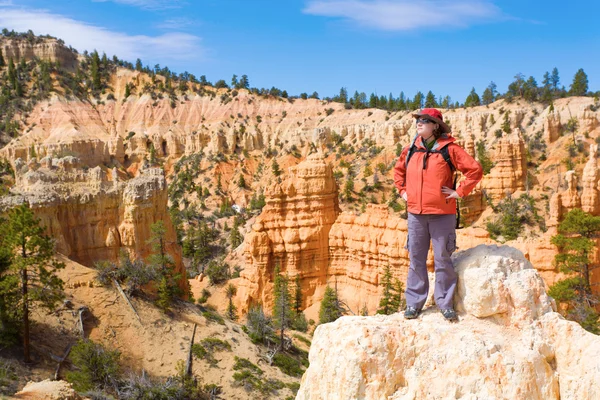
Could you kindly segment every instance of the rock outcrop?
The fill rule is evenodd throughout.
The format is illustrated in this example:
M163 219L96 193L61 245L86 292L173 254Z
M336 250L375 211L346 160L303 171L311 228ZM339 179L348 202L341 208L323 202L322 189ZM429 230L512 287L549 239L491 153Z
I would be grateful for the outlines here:
M599 173L596 159L598 148L597 144L590 145L589 159L583 170L582 183L583 188L581 196L581 206L584 211L596 215L600 214L600 191L598 187Z
M578 185L578 178L576 172L572 170L565 172L565 181L567 188L563 191L554 193L550 200L549 207L549 211L548 226L553 227L558 226L566 214L571 210L575 208L582 208L582 200L577 187ZM587 197L588 209L593 199L593 191L591 194L588 181L588 190L586 193ZM593 178L594 171L590 170L594 167L590 166L587 173L592 175L587 177L588 180Z
M41 400L80 400L82 399L71 386L71 384L65 381L52 381L48 379L38 382L28 382L24 388L13 396L14 399Z
M299 274L306 306L310 306L315 298L320 299L323 293L328 263L328 250L329 232L339 213L337 186L331 168L320 155L309 155L306 161L290 169L288 179L281 183L273 183L266 191L266 205L245 239L246 245L246 268L242 272L238 290L238 298L242 300L241 311L246 312L250 304L259 302L268 308L272 303L272 289L274 268L278 265L282 273L287 273L291 278Z
M145 169L134 179L124 180L116 168L108 169L98 166L87 170L82 167L82 161L76 157L68 156L63 158L53 159L47 156L39 162L32 158L27 165L20 159L15 160L15 172L16 186L11 189L12 195L0 198L0 209L27 201L51 237L56 240L58 251L76 261L91 267L96 261L106 260L117 261L120 250L128 250L132 256L145 258L151 251L148 241L151 234L151 225L158 221L163 221L166 229L167 249L174 259L177 271L185 275L180 248L176 244L176 235L167 210L167 186L164 172L157 168ZM186 287L186 279L182 278L182 287Z
M527 172L525 145L522 137L516 128L512 134L503 138L498 141L496 151L493 159L495 164L489 174L485 176L482 182L482 186L492 200L496 202L502 200L507 194L511 194L518 190L524 190Z
M418 320L405 320L401 315L362 317L343 317L332 323L319 326L314 335L309 357L310 366L305 373L296 399L462 399L590 399L600 397L600 338L583 330L578 324L565 320L553 310L553 300L546 295L542 279L520 252L509 247L479 246L453 256L459 277L459 285L455 299L460 321L454 324L447 322L437 310L426 310Z
M70 49L65 46L63 40L51 39L41 40L38 38L30 41L22 38L5 38L0 40L0 51L2 51L4 57L7 62L12 58L16 64L18 62L24 58L27 62L37 58L55 63L58 62L64 68L71 70L75 69L77 62L77 55Z

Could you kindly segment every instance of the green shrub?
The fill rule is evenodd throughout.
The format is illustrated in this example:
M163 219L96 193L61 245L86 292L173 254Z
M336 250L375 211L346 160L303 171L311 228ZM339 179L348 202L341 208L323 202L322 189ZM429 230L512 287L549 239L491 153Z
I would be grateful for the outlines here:
M292 336L305 344L309 347L311 346L311 341L307 339L301 335L297 334L295 334Z
M259 304L251 307L247 315L247 321L246 326L249 336L254 344L261 343L266 343L273 334L274 332L272 318L264 313L263 306Z
M217 312L211 309L207 309L202 312L202 314L208 321L217 322L218 324L225 325L225 321L224 320Z
M286 384L286 386L291 390L294 395L296 395L300 387L300 383L296 382L291 382Z
M293 317L290 328L301 332L306 332L308 329L308 323L305 316L302 312L300 312Z
M4 388L4 387L8 386L11 382L15 382L18 378L14 364L10 360L0 359L0 387Z
M279 368L283 372L288 375L296 377L301 377L304 371L301 366L300 362L294 358L286 354L282 353L277 353L273 359L273 364Z
M237 356L236 355L234 359L235 361L233 368L235 370L249 370L256 374L261 375L262 375L264 371L259 367L255 364L245 358L241 358Z
M214 285L222 283L229 279L229 267L227 263L214 260L211 260L205 270L205 274L208 276L210 284Z
M226 341L216 338L209 337L204 339L200 342L192 345L192 353L195 357L199 359L203 359L208 362L211 366L215 366L219 361L214 358L213 354L218 351L225 351L223 350L231 351L231 345Z
M69 357L76 371L67 373L67 380L72 383L75 391L85 391L97 388L105 389L116 388L120 372L119 362L120 352L105 349L101 344L97 344L87 339L78 342L72 349Z
M545 221L538 213L535 203L535 199L523 193L519 198L515 199L510 196L507 197L494 208L496 216L494 220L487 223L486 228L494 240L501 235L505 240L513 240L517 238L525 225L533 225L537 224L542 231L546 231Z
M248 391L258 391L264 395L275 394L287 385L276 379L262 379L263 372L260 368L246 359L240 358L236 356L233 369L237 371L233 374L234 386L243 386Z
M197 300L198 304L202 304L206 303L211 294L206 288L204 288L201 293L201 297Z

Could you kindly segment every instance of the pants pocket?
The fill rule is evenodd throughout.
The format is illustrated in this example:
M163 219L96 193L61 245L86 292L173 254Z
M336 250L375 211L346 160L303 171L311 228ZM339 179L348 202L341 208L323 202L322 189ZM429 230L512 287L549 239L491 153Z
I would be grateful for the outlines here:
M454 253L457 249L456 242L456 235L455 233L451 233L447 238L446 249L449 254L450 255Z

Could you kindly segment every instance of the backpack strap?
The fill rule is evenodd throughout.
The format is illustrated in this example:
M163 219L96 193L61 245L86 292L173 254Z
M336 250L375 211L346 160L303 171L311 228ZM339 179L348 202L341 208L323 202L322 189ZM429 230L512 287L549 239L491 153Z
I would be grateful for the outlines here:
M405 167L406 169L408 168L408 164L412 156L417 149L415 143L418 137L418 135L415 135L415 136L413 139L407 155L405 163Z

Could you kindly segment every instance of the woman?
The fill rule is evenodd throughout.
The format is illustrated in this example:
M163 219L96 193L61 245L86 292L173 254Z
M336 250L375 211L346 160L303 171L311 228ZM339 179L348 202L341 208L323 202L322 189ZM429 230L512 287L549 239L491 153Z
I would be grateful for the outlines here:
M456 248L456 200L469 194L482 177L482 166L462 149L451 135L449 126L443 122L443 117L438 109L426 108L413 115L416 119L417 133L412 145L404 149L394 169L394 182L403 199L407 202L408 218L408 241L407 246L410 256L410 264L405 294L407 307L404 314L406 319L413 319L418 317L427 299L429 286L426 262L431 240L433 244L435 271L435 285L434 296L436 304L445 318L450 321L457 321L457 315L453 308L453 298L457 282L457 277L450 257ZM456 190L452 189L454 169L463 173L465 178Z

